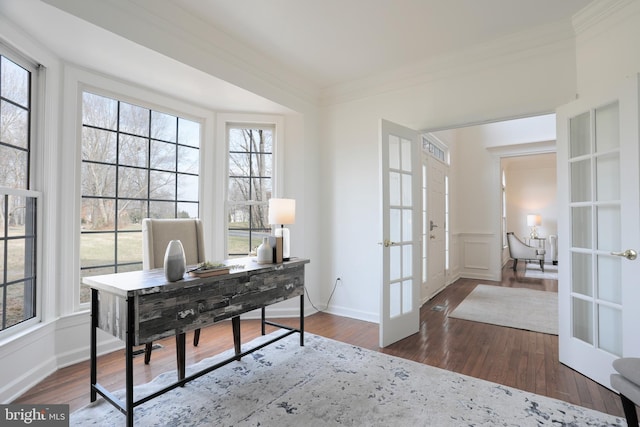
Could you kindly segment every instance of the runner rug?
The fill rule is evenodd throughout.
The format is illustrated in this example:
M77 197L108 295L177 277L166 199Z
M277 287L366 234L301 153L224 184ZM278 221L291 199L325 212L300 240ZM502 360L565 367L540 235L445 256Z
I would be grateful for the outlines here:
M223 367L141 405L134 409L136 426L406 426L536 426L545 425L586 426L623 426L624 419L553 399L335 341L311 334L305 334L305 347L299 347L299 337L295 334ZM71 415L71 425L88 426L123 426L126 418L100 397L97 401ZM176 372L166 372L147 384L135 388L137 398L175 380ZM233 353L227 353L202 361L195 368L212 364Z
M558 304L557 293L553 292L540 291L526 288L513 288L479 284L449 315L449 317L539 332L556 335L558 334Z

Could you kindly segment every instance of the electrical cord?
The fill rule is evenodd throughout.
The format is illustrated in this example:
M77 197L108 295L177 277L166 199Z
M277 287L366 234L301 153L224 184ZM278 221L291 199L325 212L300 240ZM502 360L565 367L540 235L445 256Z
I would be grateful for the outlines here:
M337 283L342 280L339 278L337 278L334 284L334 286L326 304L327 309L331 300L337 287ZM309 296L309 293L305 285L304 287L305 293L309 302L314 309L319 312L323 312L327 310L323 310L319 309L314 305Z

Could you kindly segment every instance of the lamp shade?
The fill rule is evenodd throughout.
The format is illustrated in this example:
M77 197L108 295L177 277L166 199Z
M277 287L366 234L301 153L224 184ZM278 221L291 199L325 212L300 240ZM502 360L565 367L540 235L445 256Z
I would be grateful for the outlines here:
M275 225L276 224L295 224L295 199L273 198L269 200L269 211L268 218L269 224Z
M528 215L527 216L527 225L530 227L536 226L540 226L541 224L541 216L537 214L530 214Z

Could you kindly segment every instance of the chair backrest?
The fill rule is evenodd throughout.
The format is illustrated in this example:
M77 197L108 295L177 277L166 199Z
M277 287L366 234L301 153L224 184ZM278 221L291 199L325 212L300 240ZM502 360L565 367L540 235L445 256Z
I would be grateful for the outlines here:
M528 245L523 242L512 232L507 232L507 239L511 258L516 259L526 258L535 259L537 255L537 248Z
M162 268L164 264L164 257L168 243L172 240L180 240L183 246L187 265L194 265L206 261L204 246L203 230L202 223L199 219L153 219L145 218L142 223L143 245L143 269L147 269Z

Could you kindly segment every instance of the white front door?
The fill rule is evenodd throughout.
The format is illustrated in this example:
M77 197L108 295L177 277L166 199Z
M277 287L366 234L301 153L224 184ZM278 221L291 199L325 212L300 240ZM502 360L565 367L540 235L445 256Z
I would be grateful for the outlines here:
M445 286L446 274L446 266L445 262L446 252L446 237L447 229L445 213L447 165L431 156L427 155L428 159L427 164L427 209L428 215L423 232L427 242L427 268L426 283L423 284L422 297L423 302L431 298Z
M385 347L419 331L419 318L421 271L420 259L421 253L421 195L420 140L417 132L382 119L381 126L381 144L380 157L381 161L382 207L382 276L380 322L380 346Z
M609 376L613 371L611 364L617 357L628 356L640 357L640 340L637 329L640 324L640 310L636 307L640 297L640 261L634 259L633 252L640 249L640 195L638 115L638 79L629 79L620 91L602 96L577 100L559 109L557 116L557 134L559 214L558 222L559 248L559 351L560 361L605 386L610 387Z

